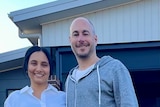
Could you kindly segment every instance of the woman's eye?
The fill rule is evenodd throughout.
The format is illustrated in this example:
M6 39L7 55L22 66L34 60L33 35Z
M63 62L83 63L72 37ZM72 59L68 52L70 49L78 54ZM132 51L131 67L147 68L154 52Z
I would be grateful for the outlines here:
M33 62L31 62L31 65L37 65L37 63Z
M43 68L44 67L47 67L49 65L46 63L42 63Z

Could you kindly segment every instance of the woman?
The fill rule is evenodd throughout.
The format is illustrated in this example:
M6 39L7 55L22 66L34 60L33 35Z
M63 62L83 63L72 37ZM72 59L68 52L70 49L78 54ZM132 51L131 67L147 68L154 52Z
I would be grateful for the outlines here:
M28 86L25 87L20 90L19 90L12 92L6 100L4 104L4 107L65 107L65 93L61 91L59 91L54 87L50 84L48 83L48 79L53 69L53 63L50 55L46 49L41 47L36 46L32 46L34 47L29 48L25 55L24 64L24 70L27 72L30 79L30 87Z

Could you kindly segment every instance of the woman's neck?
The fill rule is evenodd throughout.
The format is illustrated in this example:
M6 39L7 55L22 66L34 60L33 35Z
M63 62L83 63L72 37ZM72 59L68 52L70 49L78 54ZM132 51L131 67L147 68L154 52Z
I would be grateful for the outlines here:
M44 90L48 87L48 84L32 84L31 87L33 90L33 95L39 99L41 99L41 95Z

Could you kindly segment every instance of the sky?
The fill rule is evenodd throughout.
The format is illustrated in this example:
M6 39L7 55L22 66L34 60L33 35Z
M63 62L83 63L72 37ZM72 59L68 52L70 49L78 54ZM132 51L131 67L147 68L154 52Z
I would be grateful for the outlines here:
M32 46L32 45L28 39L24 38L20 38L18 35L18 28L11 20L8 16L9 13L15 11L31 7L54 1L56 0L0 0L0 54L23 48L30 46Z

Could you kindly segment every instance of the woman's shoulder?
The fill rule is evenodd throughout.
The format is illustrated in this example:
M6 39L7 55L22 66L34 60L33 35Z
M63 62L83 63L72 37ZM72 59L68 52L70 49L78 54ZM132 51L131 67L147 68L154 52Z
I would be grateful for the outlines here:
M9 93L8 97L10 98L14 97L13 98L19 97L21 93L25 90L27 90L28 86L27 86L23 88L18 90L18 89L14 91Z
M9 93L8 97L15 97L19 95L20 94L20 90L16 90L14 91Z
M10 93L5 101L4 105L12 105L12 104L17 102L19 98L20 94L20 90L15 90L17 91L14 91Z
M63 91L59 90L58 93L63 95L67 94Z

